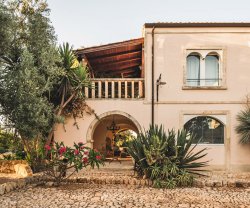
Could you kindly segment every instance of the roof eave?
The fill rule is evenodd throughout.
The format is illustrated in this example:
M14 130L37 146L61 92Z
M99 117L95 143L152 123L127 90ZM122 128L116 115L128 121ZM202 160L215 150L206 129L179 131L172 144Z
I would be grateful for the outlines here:
M170 28L187 27L250 27L250 22L227 22L229 23L223 22L196 22L178 23L167 23L161 22L163 23L145 23L144 26L146 28L151 28L155 27L160 28Z
M133 39L125 41L118 42L106 44L104 45L89 47L75 50L77 51L75 52L79 54L84 53L90 53L98 51L102 51L111 49L119 47L122 47L130 45L134 45L143 44L144 42L144 38L136 38L138 39Z

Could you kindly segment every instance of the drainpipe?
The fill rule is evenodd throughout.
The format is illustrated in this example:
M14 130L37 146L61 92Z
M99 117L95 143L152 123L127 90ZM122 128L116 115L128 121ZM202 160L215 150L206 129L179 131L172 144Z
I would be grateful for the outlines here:
M154 35L155 25L152 30L152 69L151 67L152 71L152 92L151 92L152 94L151 103L152 101L151 106L151 125L155 126L154 125L154 107L155 103L154 98Z

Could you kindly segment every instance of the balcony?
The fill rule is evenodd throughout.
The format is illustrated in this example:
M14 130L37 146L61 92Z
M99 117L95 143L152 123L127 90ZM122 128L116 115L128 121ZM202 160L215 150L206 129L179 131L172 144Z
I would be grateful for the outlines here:
M113 99L134 100L143 99L145 95L144 84L144 59L143 50L144 38L139 38L120 42L80 49L76 51L79 60L80 60L88 66L92 83L92 88L85 88L85 95L86 99L92 100L101 99Z
M144 98L144 79L142 78L104 78L106 79L100 78L96 78L98 79L91 79L92 81L92 88L85 88L85 95L86 99L125 99L129 100L142 99Z

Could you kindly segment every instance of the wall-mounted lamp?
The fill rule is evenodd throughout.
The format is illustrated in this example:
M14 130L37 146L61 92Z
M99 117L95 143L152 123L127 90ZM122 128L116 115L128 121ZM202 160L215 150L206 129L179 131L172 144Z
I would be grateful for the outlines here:
M162 85L166 85L166 82L162 82L161 79L161 75L160 73L159 77L156 82L157 88L157 103L159 99L159 86Z

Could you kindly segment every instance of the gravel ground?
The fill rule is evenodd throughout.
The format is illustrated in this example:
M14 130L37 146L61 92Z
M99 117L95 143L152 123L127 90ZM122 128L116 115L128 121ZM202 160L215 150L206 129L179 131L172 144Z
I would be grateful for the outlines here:
M155 207L173 208L178 207L182 208L195 207L217 208L221 207L236 208L250 208L250 189L211 188L180 188L172 190L166 190L134 186L129 186L114 184L109 185L93 184L70 184L68 185L63 185L60 187L44 187L40 186L36 187L29 186L21 190L17 190L4 195L0 197L0 207L6 208L13 207L35 207L39 208L46 207L63 207L68 208L73 207L94 207L98 208L111 207L124 207L128 208L145 207Z

